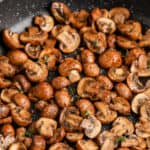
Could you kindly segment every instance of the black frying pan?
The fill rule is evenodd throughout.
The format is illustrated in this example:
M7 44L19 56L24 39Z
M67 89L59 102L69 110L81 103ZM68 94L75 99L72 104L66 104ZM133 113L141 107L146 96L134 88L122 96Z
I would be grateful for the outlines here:
M44 13L50 13L49 8L50 4L53 0L0 0L0 32L5 28L9 28L13 31L21 32L19 31L21 31L30 24L33 16ZM109 8L117 6L123 6L129 8L132 14L132 18L141 21L144 26L144 28L150 27L150 0L54 0L56 1L61 1L67 4L70 8L74 10L84 8L88 10L90 10L95 7ZM0 53L4 53L7 49L3 47L1 36L0 37ZM135 122L137 117L135 115L131 115L129 118L134 122L134 120ZM109 126L105 126L104 128L109 128Z

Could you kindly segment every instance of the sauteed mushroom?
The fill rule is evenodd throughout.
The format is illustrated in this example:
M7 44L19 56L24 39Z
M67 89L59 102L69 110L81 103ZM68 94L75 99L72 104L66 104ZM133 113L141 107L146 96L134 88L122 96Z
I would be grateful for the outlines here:
M57 143L52 145L51 145L48 150L72 150L74 149L67 144L63 143Z
M49 32L51 31L54 25L54 20L51 16L47 15L44 15L40 16L36 16L34 20L34 23L38 25L39 25L40 29L44 31Z
M8 47L12 49L14 49L23 48L24 46L20 43L19 38L19 34L15 32L11 32L9 29L5 29L3 32L3 36L2 37L4 42L7 46Z
M17 142L12 144L11 144L9 148L7 149L10 150L21 150L19 149L23 150L27 150L26 146L21 142Z

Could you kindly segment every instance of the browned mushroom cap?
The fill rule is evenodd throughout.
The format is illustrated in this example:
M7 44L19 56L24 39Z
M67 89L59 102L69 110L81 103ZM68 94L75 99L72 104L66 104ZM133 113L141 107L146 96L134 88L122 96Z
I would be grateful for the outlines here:
M11 115L13 119L13 120L17 125L22 126L26 126L30 124L31 124L32 121L31 114L29 111L20 107L15 107L15 108L11 110Z
M139 48L135 48L130 50L125 58L125 64L129 65L141 55L145 55L146 54L144 49Z
M77 146L77 150L89 150L87 149L92 150L98 150L99 148L97 144L92 140L83 140L85 139L77 141L76 148Z
M80 36L83 36L83 34L88 32L91 33L96 33L97 32L95 28L94 30L91 26L86 26L81 28L79 34L80 32Z
M68 24L69 22L69 17L71 12L67 5L63 4L65 3L59 2L53 2L51 6L51 10L52 14L58 22L63 23L64 23Z
M128 9L124 7L114 7L116 8L112 8L109 12L109 14L110 18L114 20L115 22L115 23L119 24L123 24L125 21L126 20L130 17L130 13Z
M60 74L61 75L67 77L68 77L71 82L77 82L80 78L80 74L79 74L82 70L82 66L80 62L79 61L74 59L75 58L65 58L63 62L59 65L58 70Z
M136 61L135 59L132 63L132 64L130 68L131 72L138 72L138 76L141 77L149 77L150 75L150 71L149 67L150 57L145 55L140 55Z
M116 43L117 43L119 47L126 49L130 49L135 48L138 46L136 42L137 41L134 41L122 36L117 36L117 40Z
M59 109L57 105L55 104L50 104L46 105L42 110L41 115L43 117L51 118L52 119L56 118L57 114L58 116Z
M80 37L77 31L69 26L65 27L63 27L61 31L60 31L56 37L56 39L60 42L59 47L62 52L67 53L71 53L75 51L79 46L80 42Z
M145 36L144 34L139 42L139 46L142 47L149 47L150 45L150 39L149 41L150 37L150 30L148 29L145 34Z
M20 91L24 93L24 92L28 92L31 87L31 84L25 75L19 74L17 75L13 78L13 86L19 90Z
M3 137L10 136L15 136L15 131L14 127L10 124L4 124L1 129L1 133L5 136Z
M150 148L150 137L149 137L145 139L146 141L147 148Z
M14 95L19 92L18 90L11 88L4 88L6 89L2 89L0 96L1 100L6 103L11 103L11 99L13 96Z
M132 97L132 93L128 86L124 83L119 83L115 85L115 88L117 92L120 96L125 98L126 99L130 100Z
M116 35L114 34L109 34L107 37L107 41L109 49L110 48L115 48L116 46Z
M7 88L11 86L12 82L10 80L6 79L5 78L0 76L0 89Z
M129 148L125 147L119 147L121 148L117 148L117 150L131 150Z
M54 25L54 20L51 16L47 15L42 15L40 16L36 16L34 20L34 23L38 25L39 25L40 29L44 31L49 32L51 31Z
M110 109L109 105L103 102L96 102L95 105L98 111L97 111L96 115L97 119L101 121L103 124L107 124L113 122L117 117L117 112Z
M48 74L48 70L45 64L41 62L34 62L28 59L27 61L23 66L25 70L26 74L30 81L31 80L33 82L41 82L47 79Z
M100 31L107 34L111 34L115 32L116 28L115 22L112 20L108 18L101 17L96 20L97 26L99 30Z
M52 144L61 142L64 138L66 134L65 131L63 127L59 128L57 128L54 132L54 134L51 138L47 140L47 144Z
M124 117L119 117L113 122L111 131L114 135L119 136L125 135L129 135L133 134L134 130L134 127L132 122L126 118Z
M29 110L31 106L31 103L28 97L24 94L20 93L16 93L16 94L12 96L12 101L18 106L23 107L21 108Z
M54 26L51 32L52 37L55 38L56 38L59 33L64 30L69 30L67 29L71 26L67 25L64 25L66 26L59 24L58 24Z
M84 132L87 137L91 139L95 138L99 133L100 133L101 129L102 126L100 121L98 120L97 119L94 115L88 115L87 117L83 119L80 125L82 129L83 127L84 131Z
M71 99L72 99L70 95L69 96L69 91L66 89L62 89L60 90L55 92L55 99L59 107L63 107L61 108L67 107L71 105Z
M69 17L69 21L72 25L73 27L77 28L81 28L87 25L87 21L89 14L86 10L82 9L80 11L76 11L72 12L70 16Z
M20 34L20 41L24 43L39 44L45 42L48 38L48 33L44 31L40 31L37 27L31 26L33 27L29 27L28 30L29 31L23 32Z
M112 67L110 68L108 72L108 76L112 81L116 82L120 82L124 81L127 77L129 73L128 68L126 66L122 66L118 68Z
M16 142L12 144L11 144L9 148L7 149L10 150L27 150L26 146L21 142Z
M127 36L133 40L137 40L141 39L142 35L142 27L140 22L132 20L130 20L126 21L124 24L120 24L116 27L118 27L118 29L122 34Z
M127 83L131 91L135 93L139 93L144 91L145 89L144 85L140 82L139 78L137 73L130 73L127 78Z
M43 100L40 100L36 102L35 105L34 105L37 110L41 111L45 108L44 107L48 106L48 102Z
M0 75L2 76L9 77L13 77L15 75L16 71L15 67L11 64L8 57L1 55L0 56L0 67L1 65L0 70Z
M107 76L103 75L100 75L95 79L99 82L101 89L111 90L113 87L113 83L112 82Z
M97 95L99 91L99 90L96 89L99 88L99 83L95 81L96 80L90 77L85 77L81 79L78 84L77 88L77 92L80 97L85 98L96 99L98 98L94 96L98 96Z
M130 104L125 98L121 97L116 97L114 98L113 98L110 104L110 107L111 109L116 111L120 113L121 114L125 115L129 115L130 113L130 108L131 110L130 105Z
M142 138L146 138L150 137L150 127L149 129L150 124L149 120L148 120L144 118L140 118L140 121L135 124L136 131L135 129L135 131L136 135Z
M7 53L7 57L8 57L11 63L11 64L18 65L22 65L27 61L28 57L27 56L23 51L19 50L12 50Z
M57 127L57 122L55 120L48 118L43 117L39 118L36 122L36 128L40 135L45 137L46 138L52 137L54 135L54 131L55 131Z
M99 75L100 73L100 67L95 63L87 63L83 64L83 67L85 75L91 77L95 77Z
M62 60L62 56L61 52L57 49L53 48L44 48L46 49L42 50L39 56L39 61L45 63L43 64L47 64L46 65L49 70L55 70L56 68L56 64L57 62L61 62Z
M83 63L94 63L95 61L95 57L94 53L87 49L85 49L81 51L81 59Z
M100 54L105 51L105 50L107 46L106 35L104 33L100 32L96 33L92 32L85 32L83 35L84 42L86 43L87 48L89 48L92 52Z
M27 43L25 46L25 49L24 49L26 53L31 59L35 59L39 58L40 52L42 49L40 45L32 45L31 43Z
M51 85L49 83L45 82L40 82L40 83L31 88L28 94L29 98L33 101L44 100L50 100L48 99L52 98L53 94L53 89Z
M114 134L109 131L104 131L100 134L99 135L97 138L97 141L101 147L101 150L109 150L107 149L111 150L114 150L115 148L115 138Z
M121 66L122 62L122 60L121 53L118 51L114 49L108 49L108 50L104 52L104 53L100 55L98 61L101 67L106 68L114 67L118 67Z
M95 109L92 103L87 99L81 99L77 101L76 104L79 109L82 116L85 117L91 114L92 115L96 114L95 113Z
M6 28L3 32L3 36L2 37L4 42L6 46L12 49L14 49L23 48L24 46L20 43L19 38L19 34L18 33L14 33L7 29Z
M141 117L146 118L144 119L150 120L150 114L149 116L150 106L150 101L145 101L142 105L141 103L140 112Z
M33 140L30 150L45 150L46 146L46 142L44 138L44 137L37 135L33 137Z
M59 117L59 122L61 125L65 130L66 131L72 132L73 131L77 131L81 129L80 126L82 119L83 118L79 116L79 110L75 107L71 106L73 107L67 107L62 110Z
M57 143L52 145L51 145L48 150L72 150L74 149L67 144L63 143Z
M0 119L3 118L7 117L10 111L9 107L3 104L0 104Z
M149 93L150 93L150 90L149 89L145 91L145 92L137 94L133 99L131 105L132 111L137 114L138 114L140 106L146 101L148 101L150 99L149 95L146 94Z
M108 18L109 14L109 11L106 9L101 9L97 7L95 8L93 8L91 12L91 17L92 21L96 21L98 18L103 17Z
M52 82L52 86L56 89L59 89L64 88L70 85L70 81L65 77L61 76L56 76L58 77L53 78Z
M77 142L79 140L83 139L84 134L80 132L67 132L66 135L66 139L71 142Z

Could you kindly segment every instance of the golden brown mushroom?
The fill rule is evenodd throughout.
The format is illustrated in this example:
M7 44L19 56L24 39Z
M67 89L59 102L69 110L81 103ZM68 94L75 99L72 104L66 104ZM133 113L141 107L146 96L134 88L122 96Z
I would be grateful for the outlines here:
M12 83L11 81L1 76L0 77L0 89L2 89L10 87Z
M32 121L31 114L29 111L20 107L15 107L17 108L13 108L11 111L11 115L13 119L13 120L17 125L22 126L29 126L27 125L31 124Z
M150 106L150 101L148 100L149 101L145 101L142 105L141 103L140 110L140 115L141 117L146 119L149 120L150 120L150 114L149 116Z
M59 142L61 143L57 143L50 146L48 150L72 150L74 149L67 144L63 143Z
M61 108L67 107L71 105L71 96L69 95L69 91L66 89L62 89L60 90L55 92L55 99L59 107L63 107Z
M53 78L52 82L52 86L56 89L66 88L66 87L70 85L70 81L65 77L61 76L56 76L58 77Z
M72 83L76 82L80 80L80 74L79 74L82 70L82 66L80 62L79 61L74 59L75 58L65 58L63 62L59 65L58 70L60 75L63 76L68 77L69 79Z
M82 140L77 141L76 148L77 146L77 150L88 150L86 149L93 150L98 150L99 149L97 144L92 140L86 140L82 139Z
M52 14L58 22L63 23L64 23L68 24L69 22L69 17L71 12L67 5L63 4L65 3L59 2L53 2L51 6L51 10Z
M98 110L96 114L97 119L101 121L103 125L104 124L107 124L113 122L117 117L117 112L112 110L111 109L108 104L107 104L103 102L95 102L95 106L97 109Z
M29 93L28 94L29 98L33 101L44 100L48 100L53 97L53 89L51 85L49 83L45 82L41 82L39 83L30 89Z
M130 13L128 9L124 7L114 7L116 8L112 8L109 12L109 17L113 20L115 20L113 21L117 24L122 24L130 17Z
M96 114L95 113L95 109L92 103L87 99L79 99L76 103L76 104L79 109L82 116L85 117L91 114L92 115Z
M116 67L111 67L108 71L108 76L112 81L116 82L120 82L124 81L127 77L129 73L128 68L125 66L120 66L122 67L114 68Z
M100 133L101 129L102 126L100 121L98 120L97 119L94 115L88 115L87 117L83 119L80 125L82 129L83 127L84 131L84 132L87 137L91 139L95 138L99 133Z
M46 79L48 75L48 70L45 64L41 62L34 62L28 59L27 61L23 66L25 70L26 74L30 81L31 80L33 82L41 82L45 80L46 80Z
M39 56L39 61L44 63L47 67L48 69L54 71L52 70L56 70L56 63L58 63L62 62L62 55L60 51L58 49L54 48L44 48L46 49L42 50Z
M22 32L20 35L20 41L23 43L30 43L34 45L35 44L36 45L37 44L41 44L47 40L48 38L48 33L44 31L40 31L38 27L32 26L28 28L28 31Z
M130 100L132 97L132 93L128 86L124 83L120 82L122 83L117 83L115 86L115 88L117 92L120 96L125 98L126 99Z
M91 50L91 51L95 53L100 54L104 52L107 46L106 37L106 36L104 33L100 32L96 33L94 32L85 32L83 35L84 42L86 43L87 48Z
M120 67L122 63L122 59L121 54L120 52L114 49L108 49L108 50L104 52L104 53L100 55L98 61L101 67L106 68L116 67Z
M134 126L132 122L128 119L124 117L119 117L113 122L111 131L114 135L118 136L127 135L132 135L134 131Z
M66 135L66 139L71 142L76 142L82 139L83 139L84 134L79 132L67 132Z
M1 133L5 136L3 137L10 136L15 136L15 131L14 127L10 124L4 124L1 129Z
M52 17L48 15L42 15L40 16L36 16L34 20L34 22L37 26L38 24L40 28L42 31L50 32L52 29L54 25L54 21L53 17Z
M72 25L73 27L81 29L79 28L81 28L87 25L87 22L89 14L86 10L82 9L80 11L76 11L72 12L70 16L69 17L69 21Z
M110 34L114 33L116 29L116 25L114 21L108 18L101 17L96 20L97 26L99 30L100 31L106 34Z
M136 41L134 41L122 36L117 36L117 41L116 42L119 47L126 49L132 49L138 47L138 43L137 45Z
M7 105L1 104L0 105L0 119L3 118L7 117L10 111L9 107Z
M11 144L8 149L9 150L27 150L26 146L21 142L16 142L12 144Z
M130 108L131 110L130 105L130 104L125 98L121 97L116 97L114 98L113 98L110 104L110 107L111 109L116 111L120 113L121 114L125 115L129 115L130 113Z
M28 57L27 56L23 51L19 50L15 49L17 50L12 50L7 53L7 57L8 57L11 63L11 64L16 65L22 65L27 61Z
M5 29L3 32L3 36L2 37L4 42L6 46L12 49L17 49L25 47L20 43L19 37L19 34L15 32L11 32L9 29Z
M49 138L53 136L54 134L55 129L56 131L57 126L57 122L55 120L48 118L44 117L39 118L36 122L36 128L40 135L46 137L44 138Z
M108 35L107 39L108 47L111 48L115 48L116 46L116 35L115 34L111 34L109 35Z

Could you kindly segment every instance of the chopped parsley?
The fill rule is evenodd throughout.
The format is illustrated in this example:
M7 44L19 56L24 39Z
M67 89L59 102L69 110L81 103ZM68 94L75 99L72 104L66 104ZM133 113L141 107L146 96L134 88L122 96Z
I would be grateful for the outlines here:
M87 117L90 113L87 109L82 115L83 117Z
M147 68L150 69L150 61L148 61L147 64Z
M121 136L116 139L116 143L118 143L118 144L126 140L126 137L125 136Z
M25 134L26 137L32 137L33 135L34 134L29 131L26 131Z

